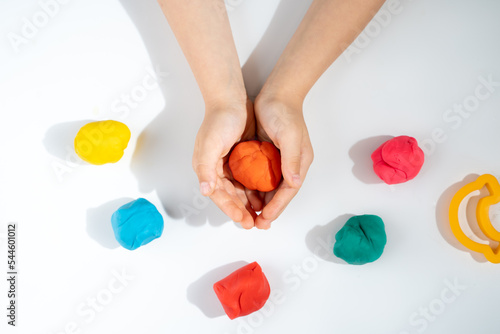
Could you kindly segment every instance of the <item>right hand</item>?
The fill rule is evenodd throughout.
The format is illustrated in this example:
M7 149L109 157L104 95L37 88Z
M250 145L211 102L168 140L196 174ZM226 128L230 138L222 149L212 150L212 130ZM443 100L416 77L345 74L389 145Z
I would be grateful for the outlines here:
M192 163L199 180L201 194L208 197L228 216L235 222L239 222L244 229L254 228L256 215L255 209L248 199L255 195L233 179L228 166L228 154L233 146L240 141L252 139L255 135L255 120L253 104L248 98L246 103L228 103L224 105L207 105L205 117L196 137ZM257 203L258 199L253 198L252 203Z

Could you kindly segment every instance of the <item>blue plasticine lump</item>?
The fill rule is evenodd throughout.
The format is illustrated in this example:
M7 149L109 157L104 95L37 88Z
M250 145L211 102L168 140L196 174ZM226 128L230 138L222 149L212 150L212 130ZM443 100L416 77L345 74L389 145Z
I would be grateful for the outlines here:
M114 212L111 218L112 227L116 238L120 245L129 250L134 250L144 245L161 236L164 226L163 217L152 203L143 198L139 198L122 206Z

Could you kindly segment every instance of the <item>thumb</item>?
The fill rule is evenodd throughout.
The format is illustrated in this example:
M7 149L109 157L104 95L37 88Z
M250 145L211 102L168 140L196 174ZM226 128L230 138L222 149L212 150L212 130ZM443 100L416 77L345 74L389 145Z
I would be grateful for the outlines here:
M298 136L294 135L285 136L283 141L284 145L280 145L282 161L282 166L283 176L286 182L291 186L295 188L299 188L301 186L302 182L300 174L301 160L301 140Z
M214 192L217 178L216 167L217 169L217 164L220 159L217 149L214 149L215 146L209 144L210 141L206 140L205 143L197 147L194 152L193 157L193 168L198 178L200 185L200 191L203 196L210 196Z

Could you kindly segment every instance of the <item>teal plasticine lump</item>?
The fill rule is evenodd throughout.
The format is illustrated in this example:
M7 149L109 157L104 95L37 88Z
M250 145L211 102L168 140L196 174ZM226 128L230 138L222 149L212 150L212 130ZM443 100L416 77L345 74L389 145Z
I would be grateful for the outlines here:
M383 219L375 215L360 215L351 217L342 228L335 236L336 240L333 251L335 255L350 264L360 265L372 262L378 259L382 254L387 241Z
M116 238L120 245L129 250L133 250L147 244L153 240L161 236L164 226L163 217L152 203L143 198L139 198L122 206L114 212L111 218L112 227Z

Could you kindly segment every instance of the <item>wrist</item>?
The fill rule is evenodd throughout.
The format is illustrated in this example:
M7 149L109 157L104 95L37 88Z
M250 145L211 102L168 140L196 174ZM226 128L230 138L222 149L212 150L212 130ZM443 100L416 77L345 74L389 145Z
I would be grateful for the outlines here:
M246 113L246 105L248 97L247 98L246 92L227 92L223 94L213 95L208 98L204 98L205 104L206 113L209 113L223 111L235 113Z
M267 86L265 85L257 97L255 101L255 106L256 110L266 107L272 106L276 108L280 108L289 112L302 113L304 98L301 94L283 89L278 88L274 90L272 86Z
M205 101L205 116L222 116L224 115L244 119L246 119L247 115L247 103L248 99L246 95L244 96L238 96L229 95L225 96L218 96Z
M222 110L227 108L232 109L245 109L246 103L248 98L241 71L239 68L239 72L235 70L225 74L225 75L220 74L218 78L213 77L211 82L205 84L201 84L200 87L207 111L212 110Z

